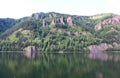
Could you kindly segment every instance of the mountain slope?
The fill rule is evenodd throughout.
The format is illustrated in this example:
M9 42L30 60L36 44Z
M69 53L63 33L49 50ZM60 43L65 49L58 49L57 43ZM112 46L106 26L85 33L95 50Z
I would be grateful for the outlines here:
M119 44L120 43L119 39L120 37L119 30L120 28L119 23L115 24L111 23L107 24L108 20L112 18L112 20L114 21L117 19L113 19L116 16L112 14L105 14L99 15L99 17L98 19L96 14L96 16L83 16L71 15L63 14L52 12L48 13L37 13L33 14L29 17L22 19L13 26L4 32L0 36L0 49L1 51L14 50L23 50L25 47L30 46L37 46L35 47L39 50L46 51L83 51L88 50L87 47L94 44L109 43L111 44L115 42ZM102 21L106 21L107 22L103 25L102 23L102 29L96 31L95 29L98 23ZM117 16L119 16L118 14Z
M5 18L7 19L0 19L0 35L2 33L13 26L14 24L15 26L15 19Z

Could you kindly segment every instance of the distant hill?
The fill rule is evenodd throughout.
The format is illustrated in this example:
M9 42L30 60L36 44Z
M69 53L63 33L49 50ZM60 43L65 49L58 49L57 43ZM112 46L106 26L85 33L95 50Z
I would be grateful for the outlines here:
M14 20L16 19L0 19L0 49L1 51L16 50L23 50L25 47L30 46L36 46L37 50L40 50L48 52L49 51L87 51L88 49L87 47L91 45L98 45L102 43L113 45L113 43L116 43L116 46L112 48L119 49L115 47L118 47L120 43L120 16L115 14L110 13L106 14L102 14L91 16L86 16L70 15L52 12L46 13L40 12L42 13L35 13L30 16L31 17L25 17L20 19Z
M14 25L15 25L15 19L5 18L7 19L0 19L0 34L4 32L6 30L10 28Z

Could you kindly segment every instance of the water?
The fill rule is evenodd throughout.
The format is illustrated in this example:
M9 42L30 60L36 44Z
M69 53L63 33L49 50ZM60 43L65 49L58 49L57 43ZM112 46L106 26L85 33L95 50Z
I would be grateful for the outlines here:
M53 54L49 53L50 54L40 54L35 58L27 58L21 53L0 53L0 78L120 78L120 64L119 57L120 53L107 53L110 58L111 55L111 59L102 60L100 57L98 59L97 56L102 56L98 54L96 57L97 58L91 58L89 53L73 53L66 54L68 53L62 54L64 53L56 54L58 53ZM117 57L118 59L116 60L115 58ZM95 55L92 55L95 57L96 53Z

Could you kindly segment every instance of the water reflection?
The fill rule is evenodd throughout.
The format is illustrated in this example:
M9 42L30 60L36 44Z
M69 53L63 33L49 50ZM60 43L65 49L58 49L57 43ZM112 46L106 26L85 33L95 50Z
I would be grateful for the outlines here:
M120 57L119 52L109 52L95 51L90 51L89 58L92 59L99 59L105 61L112 60L116 62L120 60Z
M36 58L27 58L23 55L25 54L15 53L0 53L0 78L120 78L120 62L112 62L114 61L118 61L120 60L119 53L113 53L107 52L109 53L103 52L92 52L88 53L70 53L66 54L68 53L50 53L38 54ZM105 61L97 60L90 60L92 59L100 59L104 60ZM110 60L112 61L107 61ZM91 59L89 59L90 57ZM88 57L89 55L89 58Z

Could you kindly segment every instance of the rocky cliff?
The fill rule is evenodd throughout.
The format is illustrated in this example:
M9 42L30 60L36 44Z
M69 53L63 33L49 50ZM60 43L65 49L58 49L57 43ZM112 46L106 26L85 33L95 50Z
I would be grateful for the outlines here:
M101 30L102 29L104 25L108 25L112 24L113 25L120 24L120 15L114 15L116 16L112 16L108 18L101 21L95 25L95 30Z
M42 25L43 27L56 24L56 23L60 23L64 25L66 24L70 26L71 26L75 25L73 23L73 17L72 19L71 15L64 16L66 15L63 16L62 14L52 12L48 13L46 13L40 12L42 13L38 13L32 14L32 17L31 15L30 20L33 19L37 20L42 21Z

